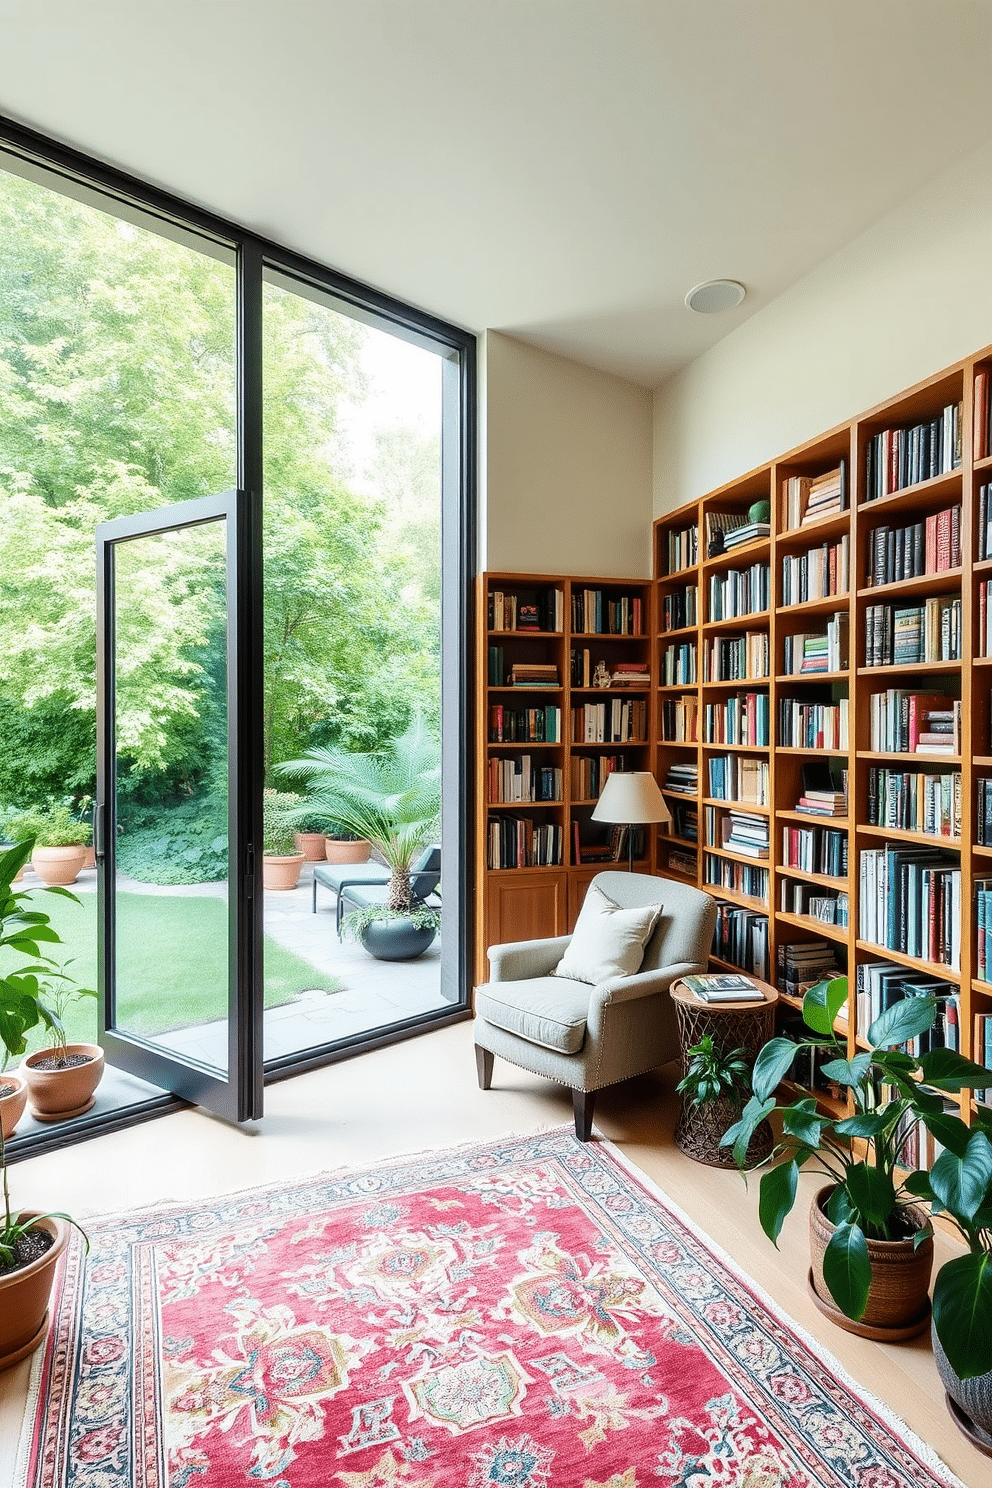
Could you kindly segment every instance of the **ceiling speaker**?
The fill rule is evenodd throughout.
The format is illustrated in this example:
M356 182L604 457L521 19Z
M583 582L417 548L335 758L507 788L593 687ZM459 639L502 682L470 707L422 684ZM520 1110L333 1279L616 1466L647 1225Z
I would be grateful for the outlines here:
M737 281L726 279L714 279L697 285L688 292L685 298L685 305L695 312L707 314L723 312L735 308L742 303L746 294L745 286Z

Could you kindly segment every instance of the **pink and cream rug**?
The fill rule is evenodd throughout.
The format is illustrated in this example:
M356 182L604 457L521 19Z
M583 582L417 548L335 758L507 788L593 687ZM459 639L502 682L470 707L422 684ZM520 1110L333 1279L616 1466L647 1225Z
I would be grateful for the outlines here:
M50 1341L35 1363L34 1423L22 1443L16 1488L501 1488L920 1488L957 1483L917 1439L861 1394L608 1143L581 1144L563 1130L454 1149L90 1225L91 1254L72 1246L57 1284Z

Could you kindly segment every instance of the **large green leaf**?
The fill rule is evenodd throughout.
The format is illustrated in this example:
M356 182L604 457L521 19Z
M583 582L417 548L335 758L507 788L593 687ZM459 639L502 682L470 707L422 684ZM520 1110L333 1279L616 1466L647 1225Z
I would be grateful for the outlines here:
M937 1005L934 997L914 997L900 1000L881 1013L872 1023L868 1030L867 1037L869 1044L878 1049L889 1045L903 1045L933 1026L936 1016Z
M963 1156L972 1132L975 1128L969 1128L960 1117L944 1111L942 1107L935 1113L923 1112L923 1119L927 1129L941 1146L953 1152L959 1156Z
M820 1114L815 1099L803 1099L782 1110L783 1131L796 1140L814 1149L820 1146L824 1126L830 1122Z
M851 1164L846 1175L845 1186L851 1201L866 1227L876 1227L881 1230L886 1229L892 1216L895 1204L895 1190L890 1176L880 1169L864 1162Z
M752 1088L756 1097L762 1101L773 1095L778 1086L789 1072L801 1046L786 1038L774 1038L765 1044L756 1058L752 1080Z
M720 1142L720 1146L732 1146L734 1159L738 1166L743 1170L749 1145L756 1129L775 1107L775 1101L773 1097L760 1101L753 1095L745 1106L740 1120L728 1129L723 1135Z
M976 1212L985 1201L987 1192L992 1184L992 1145L982 1131L973 1131L970 1136L963 1154L959 1155L951 1150L945 1150L934 1163L930 1172L931 1186L940 1203L955 1216L968 1221L972 1220Z
M776 1245L785 1219L794 1205L797 1189L799 1167L795 1161L790 1160L773 1167L763 1174L760 1185L759 1202L759 1218L763 1231Z
M967 1379L986 1373L992 1363L992 1254L981 1252L957 1257L942 1266L936 1278L933 1291L933 1319L936 1332L951 1365L960 1378Z
M937 1048L922 1056L919 1062L923 1081L936 1089L955 1092L965 1089L981 1089L992 1086L992 1071L969 1060L955 1051L945 1048Z
M867 1303L871 1277L871 1269L866 1239L860 1228L853 1224L842 1224L836 1228L827 1245L823 1259L824 1281L836 1304L847 1317L858 1320L863 1314Z
M804 1021L810 1029L822 1036L834 1037L834 1022L841 1007L846 1003L848 995L848 982L846 976L826 981L820 982L808 990L804 997L802 1010Z
M823 1065L821 1072L825 1079L849 1087L856 1087L861 1084L871 1067L871 1055L862 1051L851 1060L841 1059L831 1060Z
M834 1124L834 1131L840 1136L864 1139L874 1139L889 1126L891 1118L889 1111L884 1106L873 1110L837 1120Z

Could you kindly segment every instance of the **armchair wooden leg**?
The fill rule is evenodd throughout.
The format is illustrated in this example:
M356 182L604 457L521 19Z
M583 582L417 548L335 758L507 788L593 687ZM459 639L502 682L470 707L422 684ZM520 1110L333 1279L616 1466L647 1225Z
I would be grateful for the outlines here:
M587 1092L572 1088L575 1129L577 1138L582 1142L586 1142L590 1140L595 1100L595 1092Z
M491 1082L494 1063L494 1054L490 1051L476 1044L475 1048L479 1089L488 1090L491 1086Z

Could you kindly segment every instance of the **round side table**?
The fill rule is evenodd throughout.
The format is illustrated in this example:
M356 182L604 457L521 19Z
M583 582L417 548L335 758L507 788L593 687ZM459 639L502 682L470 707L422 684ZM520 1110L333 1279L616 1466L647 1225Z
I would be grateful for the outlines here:
M707 1002L697 997L679 980L672 985L670 994L675 1004L684 1075L688 1064L687 1051L707 1034L722 1051L741 1047L752 1063L763 1045L773 1036L777 993L775 988L755 977L748 977L762 994L762 1001L736 1002ZM720 1137L741 1117L743 1102L734 1096L698 1105L684 1099L675 1132L675 1142L681 1151L695 1160L717 1167L735 1167L732 1148L720 1146ZM762 1161L771 1151L775 1140L767 1120L755 1132L747 1152L748 1167Z

